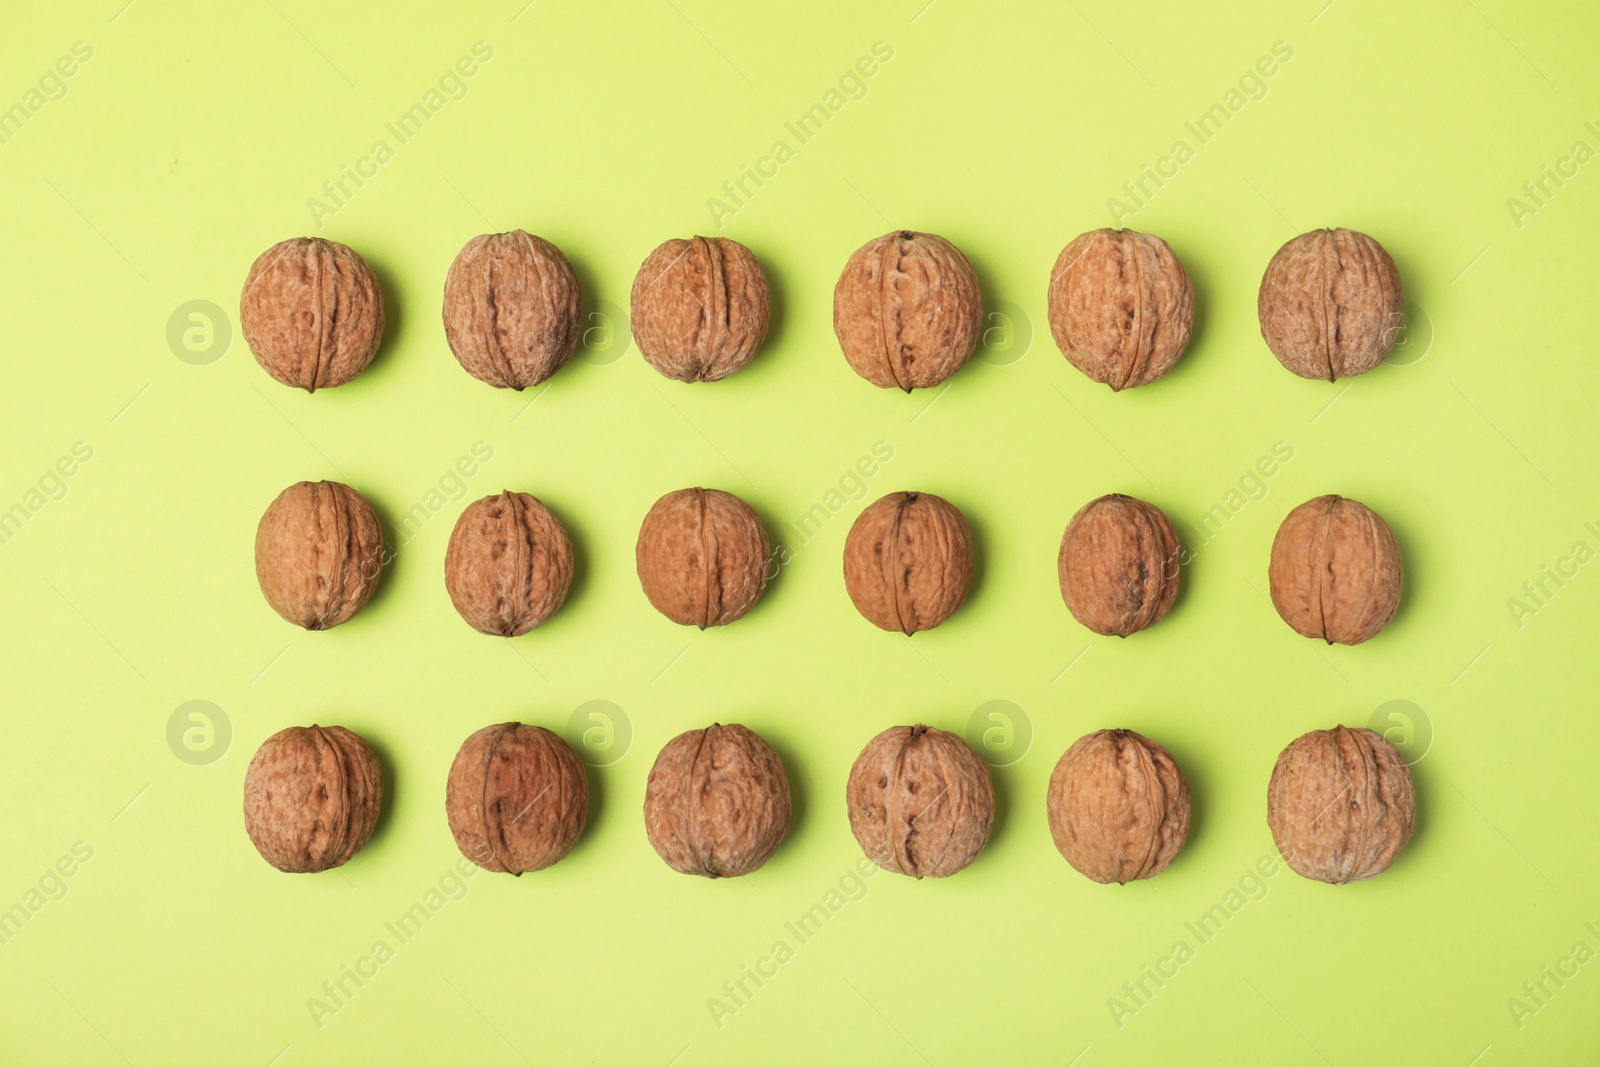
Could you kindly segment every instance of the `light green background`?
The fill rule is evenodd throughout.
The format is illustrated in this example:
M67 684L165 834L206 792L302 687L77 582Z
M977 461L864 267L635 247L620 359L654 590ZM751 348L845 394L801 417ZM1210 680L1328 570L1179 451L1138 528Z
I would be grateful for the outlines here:
M1600 564L1561 561L1600 550L1595 318L1600 170L1590 163L1533 202L1522 189L1582 143L1600 150L1599 16L1589 3L1257 1L1218 15L1153 4L827 3L780 11L719 0L351 5L102 0L7 5L0 23L0 106L10 106L80 40L94 55L0 148L3 507L23 503L27 522L0 546L6 729L0 753L0 908L23 902L76 843L93 853L0 949L0 1061L21 1064L603 1063L1580 1064L1600 1059L1600 964L1588 962L1539 1004L1521 988L1600 936L1594 688ZM473 234L517 227L551 238L572 258L589 300L625 306L634 268L661 239L720 231L758 253L774 286L774 329L756 362L722 384L681 386L603 341L534 394L494 391L463 374L446 348L437 310L449 261ZM994 775L1001 809L989 848L949 881L873 876L803 945L784 925L823 903L859 860L842 804L848 766L871 734L915 720L958 731L987 700L1015 703L1032 748ZM479 873L403 945L386 929L459 861L442 810L444 774L462 738L510 717L559 729L589 700L619 705L634 731L625 756L591 772L594 811L581 845L555 869L518 879ZM1395 867L1375 881L1333 889L1274 867L1204 945L1187 928L1274 851L1264 820L1265 785L1278 750L1305 730L1367 721L1394 699L1412 706L1391 724L1417 762L1418 833ZM1055 254L1182 138L1194 155L1124 223L1170 240L1197 289L1196 341L1163 382L1115 396L1065 363L1047 334L1044 291ZM189 300L212 300L233 320L248 264L274 241L311 231L353 245L379 271L390 315L383 352L355 384L309 397L271 382L237 336L216 363L191 366L168 348L168 317ZM986 351L939 392L882 393L849 372L829 328L832 282L855 246L899 226L944 233L970 255L990 303L1011 302ZM479 441L494 455L401 549L374 603L336 632L303 634L265 607L252 574L252 531L272 496L297 479L346 479L396 523ZM758 875L718 884L673 874L648 848L638 811L652 756L675 733L719 720L750 724L783 753L797 802L790 838ZM1406 345L1371 375L1332 385L1293 378L1264 349L1253 309L1262 267L1288 236L1324 224L1369 231L1394 254L1411 307ZM1042 798L1055 759L1081 733L1114 725L1143 730L1175 752L1195 797L1189 845L1160 878L1122 888L1089 884L1051 847ZM241 828L240 783L251 753L274 730L315 721L358 729L387 761L386 815L373 842L340 872L290 878L262 863ZM1367 646L1325 648L1294 635L1264 599L1268 545L1291 506L1328 491L1365 500L1400 537L1408 579L1400 617ZM795 554L752 615L723 632L686 632L651 611L633 573L636 525L657 495L687 485L721 486L748 499ZM902 487L940 493L965 510L979 544L979 580L956 618L911 640L873 630L851 608L838 571L845 531L866 500ZM534 492L560 513L580 550L574 594L548 626L511 643L474 634L452 611L440 578L449 528L468 500L506 488ZM1157 502L1198 549L1171 617L1127 642L1093 637L1063 610L1053 568L1060 532L1077 506L1110 490ZM214 701L232 724L231 747L208 766L185 763L167 746L168 717L189 700ZM881 40L894 54L807 144L785 130ZM407 144L385 130L481 40L493 55ZM1293 52L1206 144L1186 130L1278 43ZM317 230L306 202L382 138L394 155ZM706 202L782 139L794 154L718 231ZM806 541L793 528L879 441L893 456ZM384 939L394 955L319 1027L307 1002ZM783 940L793 953L720 1027L707 1004ZM1183 940L1194 955L1119 1026L1110 1003ZM27 494L80 440L93 452L50 501ZM1228 495L1279 441L1293 456L1249 497ZM1219 503L1228 519L1206 543L1196 524Z

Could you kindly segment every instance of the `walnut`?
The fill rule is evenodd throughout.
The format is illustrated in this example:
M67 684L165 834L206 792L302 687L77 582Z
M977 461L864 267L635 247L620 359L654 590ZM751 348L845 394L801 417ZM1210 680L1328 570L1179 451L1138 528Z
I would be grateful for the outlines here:
M1328 380L1366 373L1382 362L1395 342L1402 321L1403 299L1400 279L1392 258L1376 240L1360 232L1341 228L1317 230L1295 237L1281 247L1270 261L1262 280L1257 301L1262 338L1283 366L1301 377Z
M680 873L716 878L748 875L768 861L787 833L792 801L780 756L758 734L739 724L715 725L677 735L661 750L648 776L644 806L645 829L651 845L668 865Z
M1096 731L1077 740L1062 757L1050 778L1047 795L1047 810L1052 837L1060 853L1078 871L1095 882L1124 884L1132 880L1153 877L1168 867L1185 843L1189 821L1189 793L1184 777L1166 749L1134 731L1119 729Z
M482 633L510 637L520 636L542 624L564 603L573 573L573 549L561 522L538 500L530 494L507 491L477 500L462 512L453 530L445 558L445 583L455 608L472 627Z
M1378 634L1396 613L1402 590L1402 568L1397 542L1385 521L1363 503L1329 494L1309 501L1291 511L1280 526L1271 549L1269 580L1272 601L1284 621L1303 636L1349 645L1356 645Z
M1124 637L1158 623L1170 611L1178 593L1180 577L1179 542L1172 525L1156 506L1121 494L1109 494L1088 503L1073 516L1065 532L1058 555L1058 572L1062 596L1075 619L1098 634Z
M517 874L548 868L568 854L583 832L588 810L588 785L584 768L571 748L555 733L540 727L511 722L480 728L464 742L451 765L446 788L446 814L461 853L484 870Z
M240 330L258 362L276 381L311 392L348 383L367 367L379 347L385 322L382 294L373 271L356 252L344 245L319 238L293 238L273 246L256 259L245 282L240 305Z
M1063 249L1055 265L1048 291L1048 317L1054 340L1068 360L1087 376L1116 390L1148 384L1164 377L1182 355L1190 339L1193 320L1193 289L1183 266L1166 242L1155 236L1124 229L1099 229L1080 235Z
M580 292L575 274L559 248L542 238L520 231L476 236L463 247L448 272L444 289L443 322L448 344L463 368L475 378L496 387L520 390L544 382L566 363L575 350L581 330Z
M1414 825L1415 797L1409 769L1393 745L1380 734L1365 728L1349 729L1341 725L1331 730L1311 731L1293 741L1279 756L1268 787L1268 821L1275 844L1289 866L1304 877L1337 885L1370 878L1389 868L1410 838Z
M977 278L968 260L954 245L938 235L904 230L878 237L851 255L834 290L834 332L851 367L862 377L882 388L911 389L939 385L959 370L974 352L981 332L983 310Z
M719 381L748 365L766 337L770 313L768 285L759 262L747 247L731 239L698 237L688 240L674 239L661 244L645 259L636 276L631 291L631 327L643 357L664 376L684 382Z
M382 770L375 753L360 736L344 728L312 726L286 728L265 740L248 766L244 784L244 813L246 830L261 856L277 869L292 873L314 873L342 865L368 842L378 818L383 791Z
M715 489L688 488L660 497L643 521L636 546L637 571L644 592L656 609L676 623L700 627L721 626L740 618L754 606L766 586L769 551L768 538L755 511L735 495Z
M890 728L871 739L856 760L847 779L846 799L852 833L868 857L883 870L920 877L948 877L969 865L988 842L994 816L994 791L987 766L959 735L920 725Z
M266 510L258 525L255 544L256 573L263 595L276 612L286 620L313 631L329 629L349 620L369 601L378 583L382 560L382 538L377 517L369 504L352 488L339 482L301 482L284 489Z
M969 530L961 512L946 500L928 493L896 492L880 498L861 512L848 534L844 552L844 576L847 590L858 611L875 626L908 635L935 627L950 617L964 602L973 574L973 556Z

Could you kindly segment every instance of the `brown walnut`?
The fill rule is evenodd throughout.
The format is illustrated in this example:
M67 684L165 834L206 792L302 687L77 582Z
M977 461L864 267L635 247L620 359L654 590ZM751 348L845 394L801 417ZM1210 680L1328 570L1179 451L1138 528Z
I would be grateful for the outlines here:
M724 625L746 615L761 595L766 585L769 551L768 538L754 509L733 494L713 489L689 488L667 494L657 501L643 521L636 546L636 567L643 590L655 609L676 623L704 628Z
M475 237L462 248L446 276L442 316L447 342L463 368L474 377L495 387L519 390L545 382L571 358L581 333L580 291L576 276L560 249L542 238L517 230Z
M540 727L510 722L478 729L461 745L448 775L445 813L461 853L484 870L517 874L548 868L568 854L583 832L588 810L588 786L584 768L571 748L557 734Z
M1302 635L1344 645L1356 645L1378 634L1393 617L1398 607L1402 585L1402 568L1398 545L1390 528L1376 512L1356 501L1329 494L1309 501L1291 511L1280 526L1271 549L1269 581L1272 602L1285 622Z
M835 287L833 314L834 331L849 365L862 377L882 388L911 389L938 385L957 372L973 354L980 336L983 311L977 278L967 258L953 244L938 235L902 230L871 240L851 255Z
M896 492L876 500L859 515L848 534L844 552L844 576L847 590L858 611L875 626L908 635L935 627L950 617L962 604L968 592L973 572L973 554L968 527L960 511L946 500L928 493Z
M453 530L445 558L445 583L456 610L473 628L484 634L518 637L542 624L564 603L573 573L573 549L561 522L538 500L530 494L507 491L479 499L462 512Z
M1052 773L1047 792L1048 820L1056 847L1075 869L1095 882L1124 884L1135 879L1150 878L1167 868L1185 843L1189 821L1189 793L1183 774L1165 748L1131 730L1101 730L1080 738L1065 753Z
M273 246L256 259L245 281L240 306L240 330L258 362L277 382L311 391L343 385L358 376L368 365L379 347L385 322L382 294L375 275L363 258L347 246L319 238L293 238Z
M1279 755L1268 787L1268 822L1275 844L1289 866L1304 877L1337 885L1370 878L1389 868L1412 835L1415 815L1415 796L1409 769L1395 747L1380 734L1365 728L1349 729L1341 725L1331 730L1312 731L1296 739Z
M265 740L247 768L244 785L244 814L247 833L262 857L279 870L292 873L314 873L342 865L367 843L377 821L383 792L382 769L374 752L360 736L342 727L288 727Z
M1099 229L1082 234L1065 247L1056 261L1048 291L1048 316L1053 337L1066 358L1087 376L1116 390L1149 384L1163 377L1177 362L1190 341L1194 311L1193 288L1180 260L1160 237L1124 229Z
M383 546L378 520L371 506L352 488L339 482L302 482L286 488L269 506L259 522L255 543L256 572L263 595L279 616L308 630L326 630L349 620L369 601L377 585L381 570Z
M1175 530L1160 509L1144 501L1119 494L1108 494L1088 503L1073 516L1065 532L1058 555L1058 573L1062 596L1075 619L1098 634L1124 637L1153 625L1166 616L1177 597L1180 579L1179 544Z
M631 327L643 357L663 376L685 382L722 380L749 364L765 339L771 314L767 282L759 262L749 249L732 239L696 237L689 240L672 239L657 247L646 259L636 275L631 292Z
M759 869L773 854L786 835L792 806L787 779L780 757L760 736L742 725L716 725L686 732L672 739L660 752L648 776L644 806L645 831L653 848L674 871L713 878L741 876Z
M1277 251L1265 271L1258 295L1258 315L1263 339L1282 365L1301 377L1331 381L1368 372L1383 361L1395 342L1402 323L1403 299L1400 279L1392 258L1376 240L1356 230L1320 229L1294 237Z
M883 870L920 877L947 877L970 865L988 841L994 817L994 791L987 766L960 736L920 725L890 728L873 738L858 756L847 780L846 799L852 833L868 857Z

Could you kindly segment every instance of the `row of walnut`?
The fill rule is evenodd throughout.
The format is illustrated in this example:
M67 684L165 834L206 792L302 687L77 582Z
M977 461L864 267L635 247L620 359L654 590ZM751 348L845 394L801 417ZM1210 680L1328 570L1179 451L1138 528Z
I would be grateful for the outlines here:
M962 251L939 235L902 229L874 239L852 253L834 289L833 330L850 367L875 386L906 390L940 385L958 371L977 350L984 311L976 273ZM1194 313L1194 290L1180 259L1160 237L1121 228L1082 233L1060 252L1048 284L1048 318L1053 337L1066 358L1087 376L1116 390L1150 384L1168 374L1190 343ZM446 340L464 370L489 385L520 390L546 381L572 357L583 329L579 282L560 248L540 237L519 230L475 237L462 248L445 277L442 317ZM1366 233L1341 228L1314 230L1291 239L1271 258L1260 284L1257 311L1263 339L1281 363L1298 376L1328 380L1365 373L1383 361L1402 330L1403 298L1398 270L1386 250ZM381 344L385 300L374 272L355 250L320 238L294 238L275 245L256 259L243 286L240 329L260 365L280 383L311 391L347 384L367 367ZM665 241L644 260L631 287L631 329L642 355L661 375L684 382L717 381L747 366L766 339L770 317L768 281L754 253L733 239L697 237Z
M1416 800L1408 766L1392 744L1374 730L1339 727L1305 733L1281 751L1268 786L1268 822L1275 844L1289 866L1304 877L1336 885L1373 877L1390 867L1412 835ZM647 780L643 812L648 841L672 870L712 878L746 876L770 860L789 830L791 801L786 771L775 749L747 726L717 724L676 736L660 751ZM845 796L851 830L868 859L882 869L919 878L952 876L974 861L990 839L996 805L989 769L959 735L918 725L890 728L869 741L849 773ZM1063 754L1049 781L1045 802L1052 839L1070 865L1093 882L1122 884L1155 876L1170 865L1187 840L1190 801L1186 780L1167 749L1131 730L1113 729L1086 734ZM484 870L517 875L550 867L567 855L583 833L588 811L588 777L576 753L559 735L541 727L512 722L482 728L466 739L450 767L444 796L448 822L461 854ZM340 866L368 843L384 794L381 765L366 740L345 728L313 726L285 728L262 743L245 774L244 813L247 832L262 857L282 872L309 873Z
M1270 598L1283 620L1303 636L1354 646L1378 634L1397 612L1403 573L1397 541L1383 517L1357 501L1330 494L1299 505L1283 520L1272 546L1269 568ZM376 512L355 489L326 480L291 485L273 501L258 524L254 555L258 580L267 602L285 619L310 630L325 630L348 621L368 602L377 585L386 554ZM674 623L705 628L738 621L758 602L775 564L766 533L754 509L731 492L691 487L666 494L645 515L636 544L636 572L649 603ZM842 568L847 592L861 615L883 630L912 634L939 626L966 600L973 573L973 545L966 521L957 506L930 493L895 492L876 500L859 514L846 538ZM573 546L560 520L533 495L508 491L470 503L455 523L445 557L444 582L456 611L478 632L517 637L546 622L564 603L573 574ZM1183 550L1172 524L1157 506L1128 496L1113 494L1094 499L1071 517L1057 554L1060 591L1073 617L1097 634L1127 637L1166 617L1178 596Z

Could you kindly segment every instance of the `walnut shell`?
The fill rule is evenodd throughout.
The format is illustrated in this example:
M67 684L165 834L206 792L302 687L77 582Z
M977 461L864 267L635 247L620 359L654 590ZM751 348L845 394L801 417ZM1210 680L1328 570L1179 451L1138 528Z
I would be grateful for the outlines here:
M851 255L835 287L833 319L835 333L848 363L862 377L882 388L911 389L939 385L959 370L973 354L980 336L983 311L977 278L968 260L953 244L938 235L902 230L871 240Z
M1167 615L1177 596L1180 581L1179 542L1175 531L1159 507L1121 494L1109 494L1088 503L1073 516L1065 532L1058 555L1058 572L1062 597L1075 619L1098 634L1124 637L1154 625Z
M771 314L767 282L759 262L749 249L732 239L696 237L689 240L675 239L664 242L647 257L635 277L631 293L631 328L644 358L663 376L685 382L722 380L749 364L765 339Z
M463 247L451 266L445 282L442 316L447 342L461 366L473 377L496 387L520 390L546 381L570 359L581 333L580 293L577 278L562 252L554 244L521 230L476 236Z
M1075 869L1095 882L1124 884L1135 879L1150 878L1167 868L1184 845L1188 829L1190 804L1186 781L1166 748L1130 730L1100 730L1080 738L1065 753L1052 773L1047 792L1047 811L1052 837L1060 853Z
M687 488L660 497L643 520L636 547L636 567L643 591L656 609L676 623L704 628L724 625L745 615L762 595L767 579L769 541L758 516L750 506L733 494L713 489Z
M780 757L758 734L739 724L714 724L708 728L688 731L672 739L658 755L648 777L644 805L645 828L651 845L668 865L680 873L701 875L711 878L741 876L757 870L771 857L787 833L792 804L786 775Z
M312 726L286 728L267 739L255 754L245 774L243 808L247 833L262 857L279 870L292 873L314 873L342 865L368 842L379 815L383 790L382 769L374 752L362 737L344 728Z
M1258 316L1264 341L1283 366L1301 377L1331 381L1368 372L1384 360L1398 336L1403 310L1401 282L1393 260L1377 240L1357 231L1342 228L1317 230L1294 237L1276 252L1265 271L1258 295Z
M362 257L347 246L319 238L293 238L273 246L255 260L245 282L240 303L240 330L258 363L278 382L310 391L343 385L358 376L368 365L379 347L385 323L382 293L374 273Z
M539 500L529 494L508 491L479 499L466 508L456 522L445 557L445 583L455 609L474 629L486 634L511 637L520 636L542 624L564 603L573 574L573 550L563 525Z
M847 590L858 611L875 626L908 635L940 625L960 607L968 593L973 571L973 554L968 527L960 511L946 500L928 493L896 492L880 498L861 512L848 534L844 552L844 576Z
M559 735L540 727L510 722L482 728L467 738L456 755L447 780L446 811L451 831L462 854L484 870L517 874L548 868L568 854L584 831L588 808L588 784L584 769L575 753Z
M1268 787L1268 821L1275 844L1289 866L1304 877L1337 885L1370 878L1389 868L1412 835L1415 813L1415 794L1409 770L1395 747L1380 734L1365 728L1350 729L1341 725L1331 730L1312 731L1296 739L1279 755Z
M1356 501L1329 494L1309 501L1291 511L1280 526L1271 549L1269 581L1272 602L1285 622L1302 635L1347 645L1359 644L1380 632L1396 613L1402 589L1402 568L1398 545L1390 528L1376 512Z
M283 490L259 520L255 543L255 564L259 585L268 603L286 620L313 631L329 629L351 619L370 600L380 577L383 543L378 520L371 506L352 488L339 482L300 482Z
M883 870L920 877L947 877L970 865L988 841L994 817L994 791L987 766L959 735L920 725L890 728L873 738L858 756L847 780L846 799L852 833L868 857Z
M1092 380L1108 384L1114 391L1152 383L1168 373L1189 345L1194 315L1193 288L1180 260L1160 237L1124 229L1099 229L1082 234L1065 247L1056 261L1048 291L1048 318L1055 342L1069 361Z

